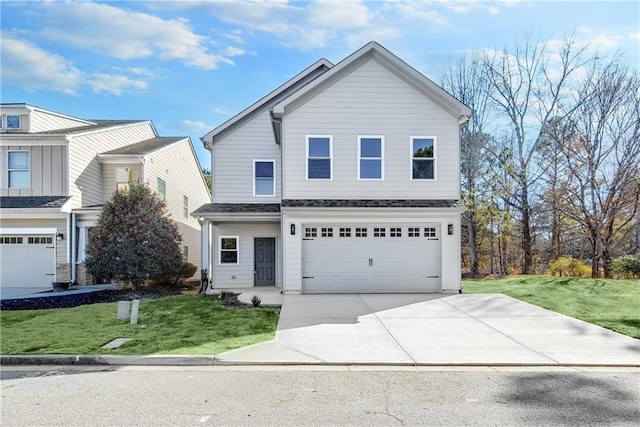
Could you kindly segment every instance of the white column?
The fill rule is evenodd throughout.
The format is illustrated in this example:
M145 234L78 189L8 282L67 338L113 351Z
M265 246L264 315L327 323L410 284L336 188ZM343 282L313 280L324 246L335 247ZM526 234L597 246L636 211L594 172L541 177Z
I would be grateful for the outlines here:
M200 260L201 269L207 269L209 281L211 284L212 276L211 253L211 221L204 219L200 220L201 226L201 262Z

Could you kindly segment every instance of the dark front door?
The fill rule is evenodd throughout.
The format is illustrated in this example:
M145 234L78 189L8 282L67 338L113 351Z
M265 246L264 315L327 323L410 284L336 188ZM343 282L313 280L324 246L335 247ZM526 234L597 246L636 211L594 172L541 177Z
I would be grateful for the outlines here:
M254 238L254 268L255 286L275 286L275 238Z

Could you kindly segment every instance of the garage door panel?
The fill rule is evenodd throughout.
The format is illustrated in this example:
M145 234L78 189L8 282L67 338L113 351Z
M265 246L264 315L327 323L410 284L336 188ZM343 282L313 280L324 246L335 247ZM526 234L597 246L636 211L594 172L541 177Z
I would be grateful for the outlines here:
M317 229L316 237L303 239L303 293L334 293L347 292L370 293L405 292L440 292L440 251L439 226L434 224L408 225L373 224L341 225L312 224L305 227L305 231L309 229ZM363 232L356 238L355 229L366 230L366 238Z
M0 268L0 284L4 287L43 287L50 286L55 279L55 241L53 236L0 236L1 263Z

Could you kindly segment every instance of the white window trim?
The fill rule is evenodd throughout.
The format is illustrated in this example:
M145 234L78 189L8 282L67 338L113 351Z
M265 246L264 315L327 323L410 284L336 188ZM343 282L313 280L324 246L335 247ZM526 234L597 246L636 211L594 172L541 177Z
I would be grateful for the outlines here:
M183 216L185 219L189 219L189 205L188 196L184 195L183 196Z
M31 188L31 152L28 150L7 150L7 188L14 189L27 189ZM28 172L28 182L26 187L10 187L10 181L9 176L11 171L26 171L23 169L13 169L13 170L9 168L9 154L18 152L24 152L28 154L28 169L25 170Z
M223 236L219 236L218 243L218 264L221 265L239 265L240 261L240 247L239 236L230 236L227 235ZM237 258L236 263L222 263L221 255L223 250L222 247L222 239L226 239L228 238L232 238L236 239L236 247L235 251L237 252Z
M437 140L437 136L410 136L409 153L409 157L410 161L409 166L409 177L411 181L416 181L420 182L429 181L437 181L437 159L438 155ZM413 161L414 160L413 153L413 143L414 139L433 139L434 156L433 159L434 177L426 179L413 179Z
M165 201L166 203L167 195L167 184L166 180L163 179L158 177L156 180L156 194L160 197L159 184L161 180L164 184L164 191L163 198L158 197L161 201Z
M333 135L306 135L305 140L306 144L305 159L305 180L312 181L329 181L333 180ZM308 174L309 172L308 168L309 164L309 142L310 138L329 138L329 143L330 177L328 178L312 178L310 179Z
M253 197L276 197L276 163L275 159L253 159ZM272 194L268 195L260 195L256 194L256 162L271 162L273 165L273 177Z
M6 115L7 119L7 129L21 129L22 127L22 122L21 115L17 114L8 114ZM9 127L8 124L8 118L11 117L17 117L18 119L18 127Z
M384 181L385 177L385 140L383 135L359 135L357 141L357 151L358 149L357 158L357 179L360 181ZM381 178L362 178L360 174L361 160L377 160L378 158L369 157L365 158L361 158L361 140L366 138L373 139L381 139L381 156L379 159L381 163Z

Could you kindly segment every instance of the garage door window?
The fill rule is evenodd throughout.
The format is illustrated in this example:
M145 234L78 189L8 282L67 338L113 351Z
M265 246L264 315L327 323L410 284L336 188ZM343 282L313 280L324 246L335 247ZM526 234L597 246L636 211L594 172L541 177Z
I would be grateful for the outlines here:
M53 242L53 238L51 237L29 237L28 240L28 244L52 244Z
M321 237L333 237L333 228L322 228L321 231Z
M418 227L409 227L408 230L408 237L420 237L420 228Z
M238 236L220 236L220 264L238 264L239 260Z
M313 227L309 227L305 228L305 237L309 238L316 237L317 237L317 228Z
M374 237L385 237L386 235L386 228L376 228L378 227L374 228Z
M23 242L23 238L21 237L4 237L0 238L0 243L5 244L22 244Z
M351 228L343 228L341 227L339 231L340 238L341 237L351 237Z
M390 237L402 237L402 229L400 228L392 228L394 227L390 228Z
M424 228L424 237L436 237L436 229L433 227L428 227Z
M355 233L355 237L367 237L367 228L356 228Z

